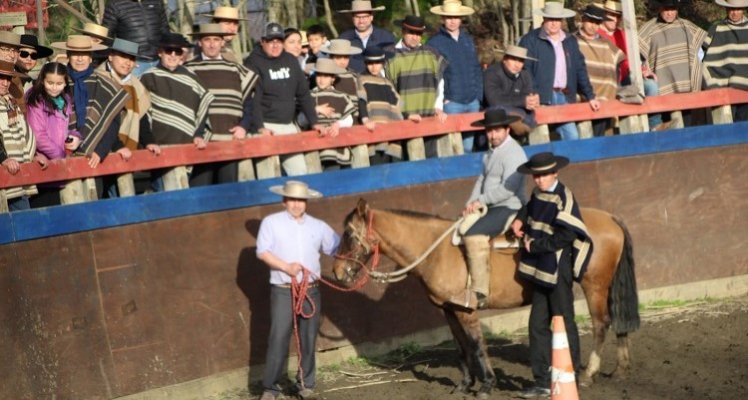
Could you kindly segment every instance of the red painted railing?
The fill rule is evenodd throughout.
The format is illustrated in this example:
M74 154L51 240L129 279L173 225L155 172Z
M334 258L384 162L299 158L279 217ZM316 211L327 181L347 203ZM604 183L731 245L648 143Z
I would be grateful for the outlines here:
M110 155L96 170L89 167L85 158L77 157L53 161L45 171L34 163L22 165L20 172L13 176L0 167L0 188L84 178L211 162L254 158L332 148L440 135L452 132L479 130L470 124L483 117L481 112L447 116L447 122L441 123L434 118L426 118L419 123L404 121L380 125L372 132L361 126L342 129L340 135L334 138L320 137L314 132L305 132L295 135L268 137L254 137L239 141L210 143L206 149L200 150L191 145L181 145L165 148L159 157L145 150L134 151L132 158L126 162L116 155ZM539 108L536 112L536 118L539 124L549 124L645 114L650 113L714 107L735 104L748 103L748 91L733 89L718 89L695 93L648 97L643 105L624 104L618 101L603 102L600 110L594 113L586 103Z

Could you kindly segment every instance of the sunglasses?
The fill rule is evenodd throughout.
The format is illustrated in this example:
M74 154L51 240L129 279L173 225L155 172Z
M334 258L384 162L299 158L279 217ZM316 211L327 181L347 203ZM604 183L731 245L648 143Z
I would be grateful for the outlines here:
M25 50L21 50L19 53L19 57L22 58L29 58L29 56L32 60L36 60L39 58L37 53L32 53Z
M184 52L185 51L181 48L177 47L173 48L167 48L163 49L164 53L168 55L169 54L174 54L177 56L182 56Z

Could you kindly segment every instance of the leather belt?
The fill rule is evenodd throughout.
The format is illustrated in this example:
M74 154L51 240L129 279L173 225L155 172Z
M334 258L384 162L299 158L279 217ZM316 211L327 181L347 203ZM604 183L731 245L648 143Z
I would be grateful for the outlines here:
M291 284L274 284L273 286L280 288L286 289L290 289L291 288ZM311 283L307 286L310 288L314 288L318 287L318 282L316 281Z
M560 88L554 87L553 90L555 92L559 92L564 94L568 94L568 92L569 92L567 88Z

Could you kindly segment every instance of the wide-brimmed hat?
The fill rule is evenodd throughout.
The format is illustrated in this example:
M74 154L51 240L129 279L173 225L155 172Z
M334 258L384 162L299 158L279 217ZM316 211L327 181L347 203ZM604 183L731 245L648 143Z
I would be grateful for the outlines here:
M318 58L315 63L314 69L316 74L322 74L337 75L345 72L346 70L338 66L332 59L328 58Z
M569 159L562 156L557 156L550 152L541 152L531 157L528 161L517 168L517 172L524 174L536 175L537 174L546 174L555 172L568 165Z
M403 29L407 29L411 31L418 32L424 32L428 28L423 17L419 16L409 15L402 20L395 21L395 25L402 27Z
M212 36L219 36L219 37L235 35L235 33L230 33L224 32L220 24L214 23L207 24L200 24L197 32L190 33L190 35L198 39L203 37Z
M509 56L520 59L524 60L528 60L537 61L537 59L527 55L528 51L526 48L520 46L514 45L510 45L505 49L501 49L499 48L495 49L496 52L505 54L503 56Z
M80 32L86 35L95 37L104 40L112 40L112 38L108 37L109 32L108 28L104 27L104 26L93 23L85 23L83 29L74 27L73 30Z
M386 55L384 49L379 46L370 46L365 49L363 53L363 58L365 63L385 62Z
M542 17L547 18L561 19L566 18L571 18L575 16L576 12L572 10L564 8L563 4L559 2L547 2L542 9L536 9L533 13Z
M26 74L19 72L15 70L15 64L11 62L5 61L0 60L0 75L15 77L28 78Z
M356 55L362 53L362 49L352 46L350 41L346 39L332 39L330 43L322 47L321 47L320 51L327 54L332 55Z
M194 47L194 45L187 40L184 36L178 33L173 32L169 32L161 36L162 37L158 47L163 48L172 48L181 47L179 48L188 47Z
M262 36L261 38L265 40L279 39L284 40L285 38L285 32L283 28L280 24L274 22L270 22L265 25Z
M385 9L385 6L372 7L372 2L364 0L354 0L351 5L351 9L336 11L339 13L355 13L368 12L381 11Z
M726 8L748 8L748 0L716 0L716 4Z
M441 5L432 7L430 10L431 13L442 16L449 16L456 17L472 15L475 11L472 7L464 6L460 0L444 0Z
M484 118L480 120L475 121L470 125L477 127L483 127L487 128L499 126L507 126L521 119L519 116L510 115L506 113L505 109L489 109L484 114Z
M211 17L215 20L220 20L243 21L249 21L249 19L239 17L239 10L237 7L219 6L214 10L212 14L205 14L206 16Z
M82 35L70 35L65 42L55 42L51 44L52 48L69 51L84 52L92 52L107 49L107 46L93 42L90 36Z
M608 18L604 9L598 7L593 5L588 5L582 12L582 17L600 23L604 22Z
M39 45L38 39L35 35L27 34L23 34L21 37L20 42L22 46L28 47L32 48L36 50L37 58L44 58L48 57L54 53L54 50L48 47Z
M659 8L660 7L678 7L683 6L689 3L689 1L687 0L659 0L652 2L654 3L653 5Z
M609 0L604 3L603 8L605 11L618 15L622 15L623 11L622 10L622 4L618 1Z
M21 44L21 36L15 33L8 31L0 31L0 44L4 44L18 48L22 47L26 47L31 48L31 46L26 46Z
M274 193L286 197L298 199L309 199L322 197L321 193L312 189L304 182L293 180L289 180L283 185L272 186L269 190Z
M110 52L116 52L137 57L138 57L139 53L139 44L134 42L119 38L115 38L110 48Z

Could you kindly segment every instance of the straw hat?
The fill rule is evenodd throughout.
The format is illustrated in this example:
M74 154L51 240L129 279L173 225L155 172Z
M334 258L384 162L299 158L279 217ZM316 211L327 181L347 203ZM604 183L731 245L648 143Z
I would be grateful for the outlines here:
M83 35L70 35L65 42L55 42L51 44L51 47L61 50L83 52L90 52L107 49L107 46L100 44L95 44L89 36Z
M380 6L372 8L372 1L357 0L352 1L351 9L347 10L341 10L337 13L351 13L351 14L355 13L368 12L381 11L385 9L385 6Z
M332 39L328 45L324 46L320 49L321 52L332 55L354 55L361 54L363 50L359 48L352 46L350 41L345 39Z
M239 17L239 9L235 7L219 6L213 12L213 14L207 14L205 15L211 17L215 20L220 20L243 21L249 21L249 19Z
M531 157L529 161L521 165L517 168L517 172L524 174L534 175L537 174L546 174L555 172L568 165L569 159L561 156L557 156L550 152L541 152Z
M726 8L748 8L748 0L716 0L716 4Z
M26 47L31 48L30 46L22 46L21 41L21 36L12 32L8 31L0 31L0 44L4 44L18 48L22 47Z
M618 15L622 15L622 5L619 1L615 1L609 0L605 2L603 7L605 11Z
M443 4L438 6L432 7L430 10L431 13L442 16L450 16L454 17L467 16L472 14L476 11L472 7L464 6L460 0L444 0Z
M283 185L272 186L269 190L274 193L285 197L297 199L305 199L318 198L322 197L322 193L309 188L307 184L301 181L289 180Z
M104 40L112 40L112 38L108 37L108 32L109 34L108 28L104 27L104 26L93 23L85 23L83 28L73 28L73 30L80 32L86 35L95 37Z
M572 10L564 8L563 4L559 2L546 2L542 9L534 10L533 14L546 18L552 18L556 19L571 18L575 16L576 12Z
M503 53L506 57L506 55L516 58L524 60L528 60L537 61L537 59L527 55L528 50L523 47L515 45L511 45L504 49L496 49L495 51L499 53Z
M338 75L346 71L346 70L338 66L332 59L328 58L318 58L315 64L314 70L318 74Z
M6 61L0 61L0 75L15 77L28 78L26 74L15 71L15 67L14 63Z
M233 33L227 33L223 31L220 24L214 23L207 24L200 24L197 32L190 33L191 36L198 38L209 36L227 36L236 35Z

